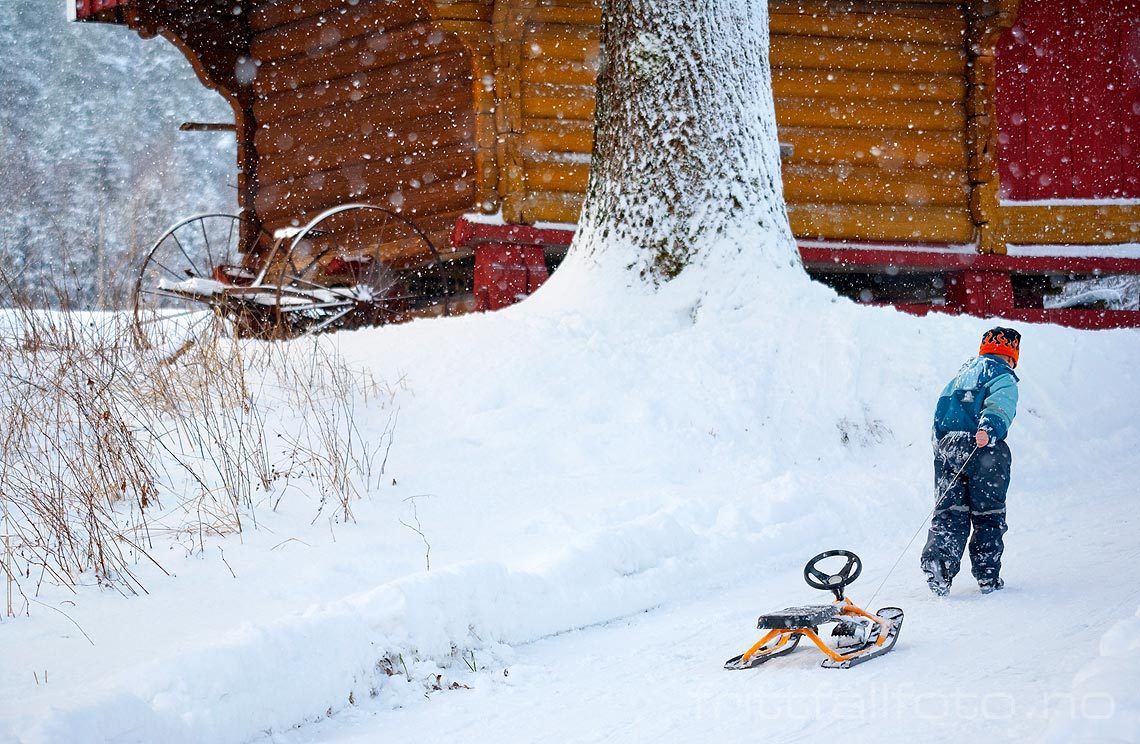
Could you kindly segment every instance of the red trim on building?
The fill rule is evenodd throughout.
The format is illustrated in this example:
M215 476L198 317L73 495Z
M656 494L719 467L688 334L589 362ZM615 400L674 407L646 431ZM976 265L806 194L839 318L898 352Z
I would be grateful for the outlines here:
M959 271L963 270L1007 272L1029 274L1060 273L1091 274L1095 273L1114 274L1140 274L1140 259L1128 258L1048 256L1037 257L927 250L900 250L842 247L810 247L800 246L800 253L805 265L811 268L879 268L890 267L909 270Z
M1140 327L1140 311L1072 309L1036 309L1014 308L1001 313L1002 318L1015 321L1058 325L1087 330L1098 330ZM966 314L961 308L922 304L896 304L895 308L906 313L921 316L933 313L957 315Z
M819 271L853 269L876 273L889 269L947 274L946 305L897 304L898 309L916 315L938 312L986 317L998 316L1016 321L1057 324L1081 329L1140 328L1140 311L1015 308L1012 275L1063 273L1086 274L1140 274L1140 258L1075 257L1053 256L1032 257L974 253L958 249L927 247L912 249L838 246L799 246L805 267ZM476 296L483 298L478 309L495 309L533 292L546 277L526 273L538 267L539 249L547 247L564 248L572 243L573 229L477 223L460 218L452 233L452 247L473 249L476 256Z
M543 248L536 245L513 245L504 243L488 242L474 246L475 262L473 279L476 311L496 310L516 303L533 293L549 278Z
M460 218L451 232L452 248L472 250L475 258L473 284L476 311L496 310L517 303L537 290L549 277L545 259L545 247L567 248L575 235L573 230L554 228L537 228L533 226L483 223Z
M65 2L71 3L74 10L74 20L84 20L89 19L104 11L110 10L116 7L127 4L128 0L65 0Z
M541 228L524 225L496 224L477 222L460 217L453 229L451 241L453 247L471 247L490 242L517 245L526 245L550 247L569 247L576 230L561 228Z

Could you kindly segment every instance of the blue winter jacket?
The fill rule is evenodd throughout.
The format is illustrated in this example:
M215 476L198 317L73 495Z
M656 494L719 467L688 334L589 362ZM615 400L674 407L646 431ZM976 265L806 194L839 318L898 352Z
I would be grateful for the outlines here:
M940 395L935 412L933 429L936 442L949 432L959 431L972 433L984 429L993 441L1004 439L1015 416L1018 397L1017 376L1009 366L997 356L986 354L974 358L963 365L955 378L948 383Z

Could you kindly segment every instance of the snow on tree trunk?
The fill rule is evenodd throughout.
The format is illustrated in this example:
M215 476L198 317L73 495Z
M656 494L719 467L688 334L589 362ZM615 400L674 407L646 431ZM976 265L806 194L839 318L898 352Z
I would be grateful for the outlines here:
M730 261L756 251L768 268L800 265L784 207L768 54L769 42L767 0L709 0L703 3L674 0L604 0L593 163L575 250L600 261L616 257L645 280L657 285L678 275L687 265L706 264L719 254Z

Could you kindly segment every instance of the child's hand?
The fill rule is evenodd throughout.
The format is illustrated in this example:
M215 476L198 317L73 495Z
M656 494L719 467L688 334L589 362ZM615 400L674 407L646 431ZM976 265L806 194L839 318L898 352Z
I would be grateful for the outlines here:
M987 432L983 430L976 431L975 440L977 448L982 448L986 447L989 442L989 436Z

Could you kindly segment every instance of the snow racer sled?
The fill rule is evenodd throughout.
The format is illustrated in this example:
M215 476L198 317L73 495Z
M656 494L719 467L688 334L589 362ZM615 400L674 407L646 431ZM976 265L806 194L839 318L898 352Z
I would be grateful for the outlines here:
M826 668L847 668L887 653L892 650L900 632L905 613L897 607L884 607L874 614L864 611L843 595L845 587L857 579L862 569L861 561L855 553L843 550L830 550L813 557L804 567L804 580L813 588L834 593L835 601L830 604L792 607L760 616L756 627L770 631L745 652L728 660L724 666L730 670L750 669L772 659L793 652L802 636L809 638L827 657L820 665ZM820 562L836 556L846 557L846 563L834 574L825 573L817 567ZM830 646L819 636L819 626L828 623L836 623L831 632L833 642Z

